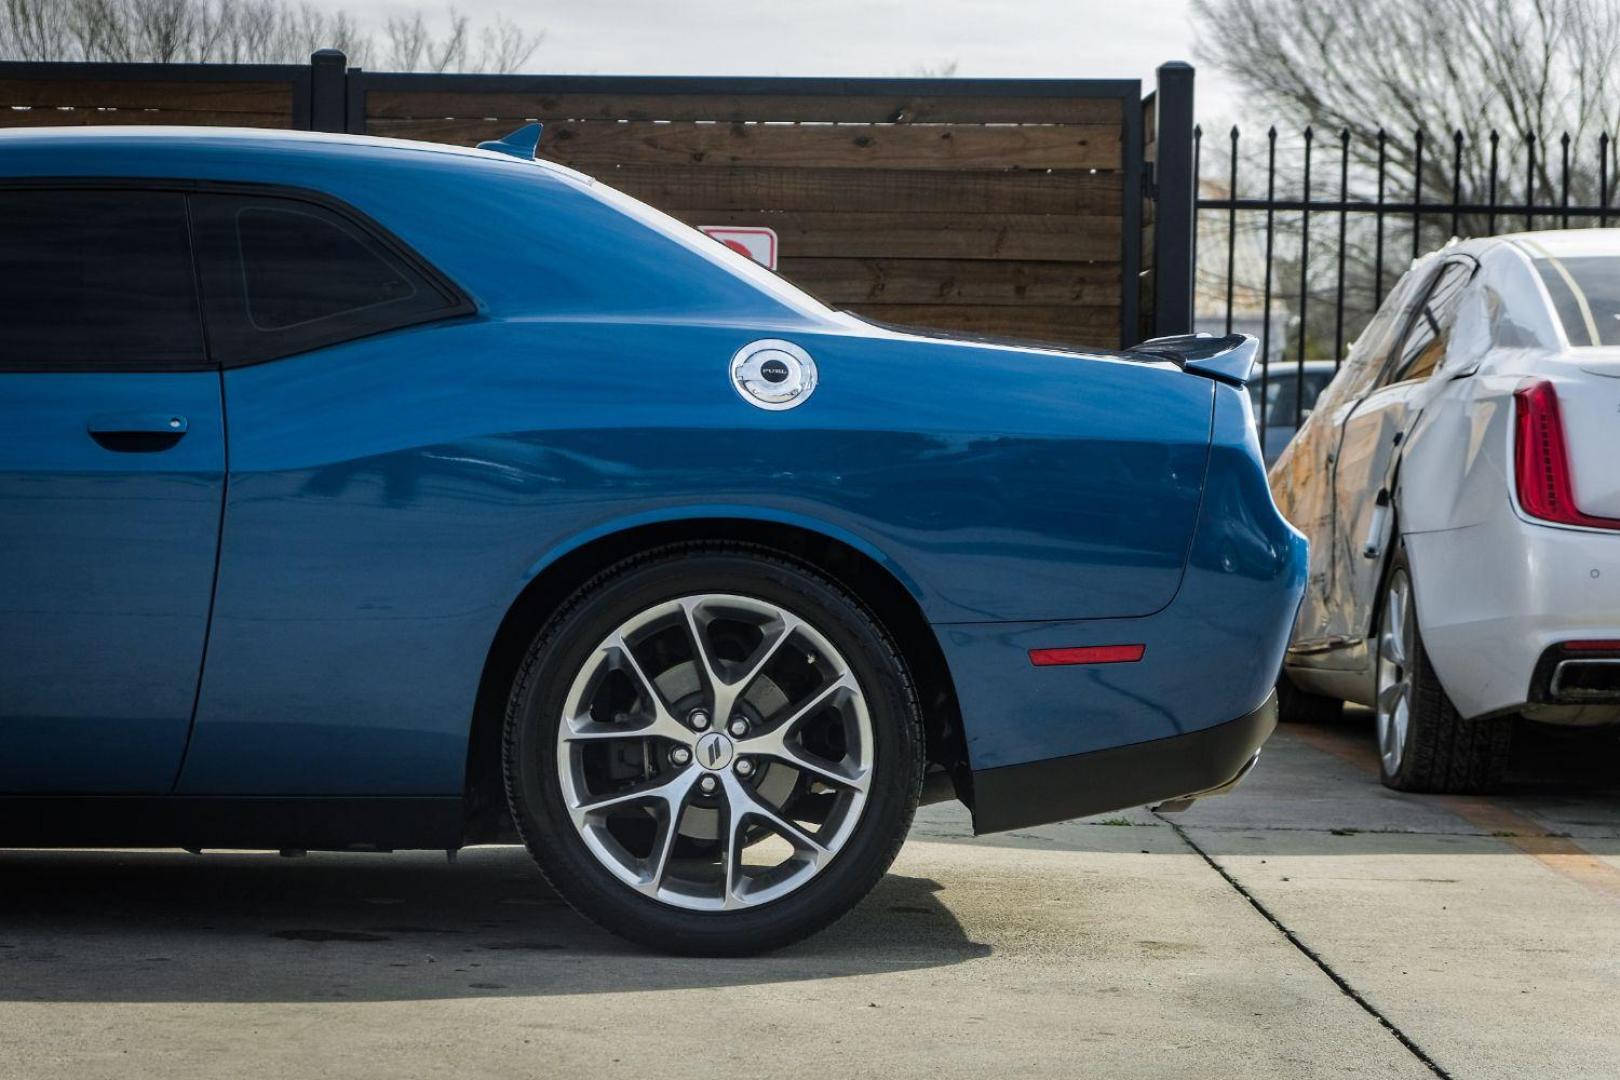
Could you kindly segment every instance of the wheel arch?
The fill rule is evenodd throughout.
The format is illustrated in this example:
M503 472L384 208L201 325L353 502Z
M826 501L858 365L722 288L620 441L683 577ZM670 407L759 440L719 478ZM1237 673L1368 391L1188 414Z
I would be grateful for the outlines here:
M1404 489L1400 483L1400 465L1403 458L1397 458L1390 479L1390 519L1386 536L1378 556L1379 564L1362 628L1365 642L1365 663L1359 677L1365 686L1366 700L1361 703L1370 707L1375 700L1379 650L1379 632L1390 579L1399 554L1405 556L1408 568L1408 579L1413 582L1413 619L1419 618L1415 595L1415 576L1410 553L1406 551L1403 524L1406 518L1402 508Z
M1424 647L1429 664L1441 688L1454 703L1458 697L1453 691L1457 673L1443 654L1439 657L1428 647L1436 639L1425 621L1426 595L1433 601L1433 592L1447 593L1445 584L1435 584L1435 578L1443 578L1448 571L1424 543L1411 544L1407 542L1408 533L1402 528L1403 516L1401 496L1404 489L1397 488L1396 497L1392 502L1395 518L1388 547L1379 576L1369 635L1369 681L1375 680L1377 657L1375 649L1376 636L1389 579L1398 553L1404 558L1411 592L1411 600L1415 629ZM1414 534L1426 537L1450 530L1424 530ZM1422 585L1427 580L1432 588Z
M1419 563L1424 561L1419 546L1408 545L1404 522L1408 520L1403 508L1405 488L1400 484L1399 467L1392 479L1391 519L1388 537L1380 557L1380 564L1373 595L1368 607L1365 679L1375 696L1379 645L1378 638L1389 582L1398 558L1404 559L1410 589L1413 618L1418 635L1427 640L1423 617L1424 605L1420 602ZM1440 677L1441 684L1445 689L1445 679Z
M527 584L507 609L489 649L479 683L469 737L465 786L468 842L517 841L506 806L500 756L507 697L524 654L537 633L580 584L625 559L665 549L708 543L746 546L797 563L834 580L864 604L892 638L915 683L924 722L927 762L945 767L964 801L971 797L966 751L955 687L937 637L928 622L917 590L893 565L866 546L799 523L767 518L704 515L670 520L640 521L602 529L549 553L537 562Z
M1427 559L1421 553L1421 547L1407 544L1408 531L1406 523L1412 519L1405 509L1406 487L1402 484L1398 466L1392 479L1391 516L1389 536L1383 552L1373 601L1369 606L1368 634L1370 643L1378 628L1390 575L1398 554L1404 557L1413 596L1413 612L1418 632L1424 635L1425 629L1418 594L1419 563L1427 564ZM1369 668L1375 667L1376 659L1369 649Z

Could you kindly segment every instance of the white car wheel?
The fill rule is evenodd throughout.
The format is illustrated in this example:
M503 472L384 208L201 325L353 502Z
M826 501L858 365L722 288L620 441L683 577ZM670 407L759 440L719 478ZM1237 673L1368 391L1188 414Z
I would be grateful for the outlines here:
M1401 566L1392 571L1384 595L1382 626L1378 641L1376 721L1383 775L1390 777L1399 775L1410 730L1412 684L1410 662L1414 632L1410 580L1405 567Z
M1411 568L1403 546L1397 549L1382 595L1376 641L1376 692L1375 708L1382 782L1395 790L1438 793L1471 793L1487 791L1499 785L1506 771L1512 734L1512 717L1463 718L1444 690L1424 649Z

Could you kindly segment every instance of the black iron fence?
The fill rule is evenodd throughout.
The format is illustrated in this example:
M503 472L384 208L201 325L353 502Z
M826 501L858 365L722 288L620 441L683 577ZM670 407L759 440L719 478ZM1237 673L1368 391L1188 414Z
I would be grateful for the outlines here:
M1608 135L1563 135L1548 146L1536 136L1518 137L1459 129L1438 143L1421 132L1342 129L1323 141L1308 127L1295 138L1281 138L1273 126L1259 148L1246 144L1238 127L1209 147L1201 127L1193 128L1197 191L1195 321L1201 330L1254 332L1261 340L1264 365L1256 400L1264 443L1268 426L1298 427L1319 389L1410 261L1448 241L1510 232L1607 225L1620 214L1614 203L1616 141Z

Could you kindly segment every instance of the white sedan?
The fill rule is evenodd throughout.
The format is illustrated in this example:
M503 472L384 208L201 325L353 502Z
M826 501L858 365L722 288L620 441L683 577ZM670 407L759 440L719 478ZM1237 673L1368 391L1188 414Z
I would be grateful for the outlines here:
M1394 288L1269 476L1277 504L1310 541L1309 581L1279 686L1285 720L1334 714L1346 700L1371 706L1376 714L1384 783L1401 791L1484 791L1500 780L1507 764L1514 716L1565 726L1620 722L1620 229L1529 233L1456 243L1418 261Z

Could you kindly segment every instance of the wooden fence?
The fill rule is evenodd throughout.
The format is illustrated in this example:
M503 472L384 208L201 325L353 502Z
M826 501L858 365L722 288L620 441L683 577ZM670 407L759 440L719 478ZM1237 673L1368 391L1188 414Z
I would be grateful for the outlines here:
M308 66L0 64L0 126L84 124L214 124L341 131L466 145L501 135L530 120L546 124L539 155L587 172L694 225L766 225L780 236L780 272L830 304L887 322L1094 346L1130 343L1151 333L1185 332L1191 321L1191 169L1176 177L1174 163L1190 154L1192 71L1184 65L1167 65L1146 102L1137 80L798 79L387 74L346 68L342 54L322 50ZM1153 173L1186 186L1170 199Z

